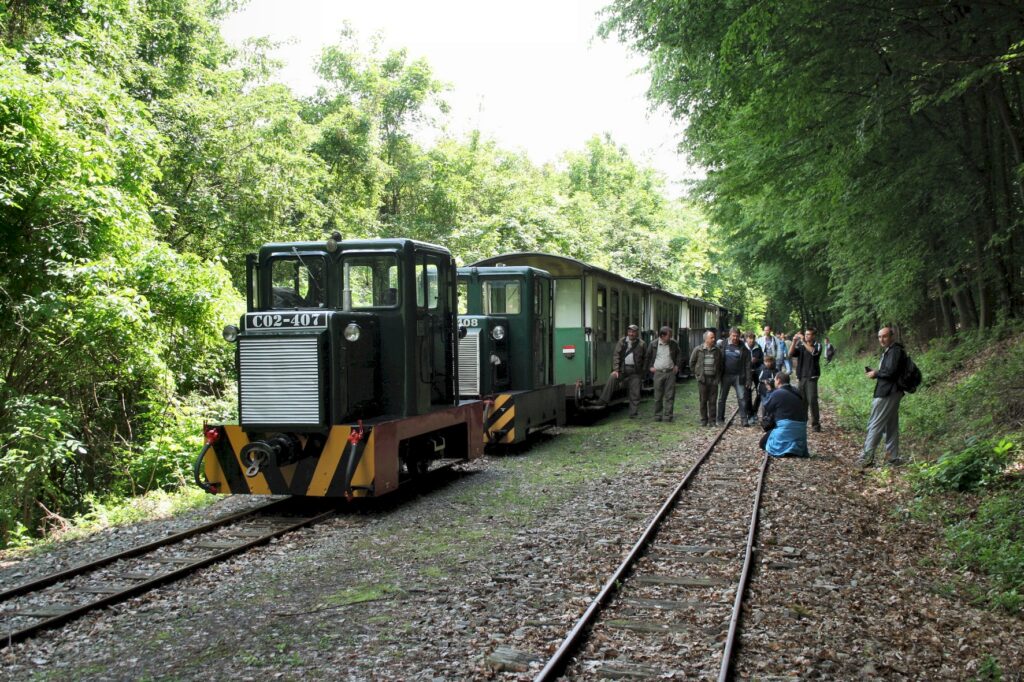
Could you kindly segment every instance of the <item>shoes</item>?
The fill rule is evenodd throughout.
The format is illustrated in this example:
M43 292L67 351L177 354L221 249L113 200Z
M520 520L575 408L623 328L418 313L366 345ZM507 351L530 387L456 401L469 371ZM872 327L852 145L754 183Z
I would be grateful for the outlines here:
M813 431L818 433L822 432L821 426L819 425L813 425L812 427Z
M888 459L884 462L887 466L896 467L901 466L906 462L902 458L898 458Z
M662 417L659 415L655 415L653 418L654 421L658 422L662 421Z
M745 421L740 425L744 428L749 428L753 425L748 421Z
M857 469L862 470L872 467L874 463L872 459L866 459L862 457L856 460L855 465Z
M700 423L700 425L705 427L708 426L708 422L706 420L702 420Z
M718 420L716 424L718 426L724 426L725 424L724 420Z

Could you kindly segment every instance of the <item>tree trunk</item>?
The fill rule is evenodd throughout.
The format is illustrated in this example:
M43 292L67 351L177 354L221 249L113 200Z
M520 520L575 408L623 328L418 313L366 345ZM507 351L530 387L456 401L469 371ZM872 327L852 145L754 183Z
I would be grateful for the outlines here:
M961 328L966 329L976 329L978 325L977 314L968 288L965 284L961 276L957 275L952 282L952 295L957 311Z
M953 335L955 332L955 324L949 294L942 277L937 277L936 282L938 293L937 298L941 313L941 327L939 336Z

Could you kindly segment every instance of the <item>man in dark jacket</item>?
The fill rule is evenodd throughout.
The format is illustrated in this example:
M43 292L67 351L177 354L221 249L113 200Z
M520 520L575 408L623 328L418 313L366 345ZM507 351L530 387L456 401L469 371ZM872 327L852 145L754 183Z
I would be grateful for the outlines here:
M694 349L689 359L691 374L696 377L698 383L700 406L700 417L702 426L715 426L716 404L720 380L722 376L723 368L722 353L716 344L716 332L708 330L704 333L704 344Z
M648 367L653 379L654 389L654 421L673 421L674 400L676 376L683 360L681 350L677 342L671 338L671 327L665 326L660 329L658 340L653 341L648 351Z
M724 368L717 409L718 425L724 425L725 407L729 391L735 389L740 414L741 426L749 426L745 393L746 386L751 380L751 358L749 350L741 340L738 328L734 327L730 329L729 338L723 349L723 358Z
M747 383L745 391L745 399L748 410L748 421L752 426L756 421L756 416L760 402L760 396L752 391L757 383L759 374L764 365L765 354L759 345L755 342L755 335L751 332L747 332L745 336L746 338L746 345L751 357L751 372L750 381Z
M798 391L791 386L789 375L783 371L775 376L775 390L769 394L764 403L764 422L767 432L762 439L760 445L769 454L775 456L793 455L798 456L808 456L807 439L807 407Z
M905 363L905 352L901 344L895 343L892 329L887 326L879 330L878 339L883 350L878 369L865 368L866 377L876 380L864 449L856 465L862 469L873 465L875 451L884 434L885 440L885 460L894 466L902 463L899 454L899 404L904 394L897 382Z
M599 399L607 405L612 399L612 395L621 383L625 383L628 390L629 406L629 416L633 418L637 417L641 394L641 386L646 356L646 345L639 337L639 327L631 323L627 328L626 335L619 340L613 352L613 369Z
M816 329L807 327L803 336L799 342L795 339L790 355L797 358L797 374L799 382L799 391L808 407L811 419L811 426L815 432L821 432L818 396L818 382L820 375L820 360L822 353L821 344L815 340Z

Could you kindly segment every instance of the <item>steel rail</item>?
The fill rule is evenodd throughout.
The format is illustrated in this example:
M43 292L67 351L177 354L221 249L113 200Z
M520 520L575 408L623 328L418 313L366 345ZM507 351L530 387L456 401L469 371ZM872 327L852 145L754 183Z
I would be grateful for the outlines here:
M743 565L735 599L727 637L725 644L718 682L726 682L729 678L735 641L741 616L742 604L753 560L754 546L758 525L761 498L764 480L771 457L766 452L760 471L752 511Z
M732 415L710 444L667 498L625 558L618 566L547 663L534 679L534 682L545 682L555 679L564 673L570 658L582 641L587 630L593 623L600 612L618 589L622 580L639 558L655 535L662 522L675 505L682 492L722 438L738 412L738 408Z
M267 511L275 506L283 506L291 500L285 499L270 502L246 511L235 513L193 528L135 547L80 564L64 570L35 579L0 592L0 603L44 588L110 564L116 561L141 555L157 549L235 522L250 516Z
M115 593L107 595L17 631L12 631L0 636L0 650L44 630L56 628L90 611L116 603L145 592L163 584L176 580L200 569L267 542L275 538L305 526L312 525L335 515L335 511L331 510L312 517L304 518L293 524L275 529L268 533L231 548L201 558L180 568L164 573Z

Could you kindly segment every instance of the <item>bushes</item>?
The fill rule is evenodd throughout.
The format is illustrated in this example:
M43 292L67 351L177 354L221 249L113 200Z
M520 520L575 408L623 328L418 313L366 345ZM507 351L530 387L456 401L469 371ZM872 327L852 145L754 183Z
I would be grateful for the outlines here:
M953 490L961 492L972 491L979 487L984 487L1001 480L1006 469L1021 453L1019 436L1014 439L1006 438L978 440L972 437L966 448L958 451L947 451L935 461L922 463L912 477L918 489L924 491L948 491Z
M990 579L987 588L975 588L979 599L1011 611L1019 611L1024 605L1024 486L1015 485L984 499L973 517L963 519L946 529L946 538L953 553L952 562L958 567L987 575Z

